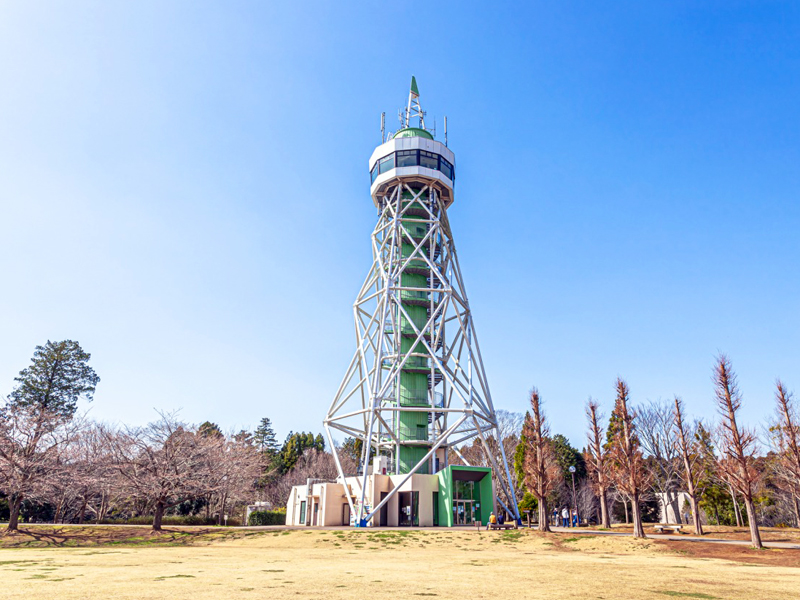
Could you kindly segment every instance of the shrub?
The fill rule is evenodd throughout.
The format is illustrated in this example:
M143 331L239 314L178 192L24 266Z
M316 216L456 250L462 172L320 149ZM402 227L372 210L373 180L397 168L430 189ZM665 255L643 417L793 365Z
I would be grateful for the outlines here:
M252 526L273 525L285 525L286 521L286 514L285 510L273 510L271 511L255 511L250 514L248 522L248 525Z

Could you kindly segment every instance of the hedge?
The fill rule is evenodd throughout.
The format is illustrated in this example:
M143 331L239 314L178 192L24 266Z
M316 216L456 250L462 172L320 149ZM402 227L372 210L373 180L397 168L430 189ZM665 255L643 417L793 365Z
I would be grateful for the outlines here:
M273 525L286 525L286 514L285 510L274 510L272 511L255 511L250 514L248 522L248 525L252 526Z

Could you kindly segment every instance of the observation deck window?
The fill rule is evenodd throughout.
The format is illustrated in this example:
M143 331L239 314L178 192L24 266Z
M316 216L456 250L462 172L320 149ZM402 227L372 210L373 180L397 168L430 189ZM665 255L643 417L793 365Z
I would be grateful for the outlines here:
M401 150L393 153L384 157L377 161L370 173L371 177L371 183L374 183L379 175L397 167L406 167L421 166L430 169L439 171L449 179L454 182L455 178L454 168L452 164L441 156L435 153L419 150Z
M417 166L419 163L418 155L418 151L414 150L407 151L401 151L397 152L397 167L404 167Z
M453 168L451 164L444 158L440 157L439 170L449 179L453 180Z
M390 155L381 159L378 164L378 169L380 174L384 173L394 168L395 168L395 158L394 153Z
M434 170L438 170L438 161L439 155L425 151L420 151L420 166Z

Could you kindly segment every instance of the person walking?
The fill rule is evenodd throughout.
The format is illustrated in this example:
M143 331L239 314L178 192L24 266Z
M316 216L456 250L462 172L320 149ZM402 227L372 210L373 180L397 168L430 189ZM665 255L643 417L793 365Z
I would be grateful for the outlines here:
M569 519L569 512L567 508L563 507L561 512L562 522L562 526L564 527L568 527Z

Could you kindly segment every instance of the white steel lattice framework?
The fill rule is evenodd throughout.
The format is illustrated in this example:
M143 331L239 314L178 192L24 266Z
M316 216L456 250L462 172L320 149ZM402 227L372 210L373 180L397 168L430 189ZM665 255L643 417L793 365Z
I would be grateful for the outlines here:
M355 499L347 492L346 496L357 525L364 526L413 473L434 473L446 460L448 449L478 437L499 480L510 511L518 520L517 503L502 443L493 445L501 451L500 465L489 448L490 438L499 439L499 431L446 209L452 201L452 169L447 177L423 165L402 166L414 161L400 162L413 151L420 163L418 147L453 156L443 145L430 139L397 139L403 130L376 151L405 153L372 183L373 198L380 215L372 236L373 263L354 304L357 348L323 424L333 447L332 429L364 441ZM380 503L371 508L364 504L371 453L390 457L391 473L405 476ZM336 457L341 480L346 477Z

